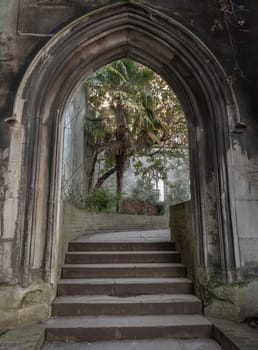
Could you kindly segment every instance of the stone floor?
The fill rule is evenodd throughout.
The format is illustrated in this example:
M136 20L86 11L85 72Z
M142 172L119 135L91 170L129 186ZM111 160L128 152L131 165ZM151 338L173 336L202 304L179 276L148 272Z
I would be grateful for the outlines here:
M45 334L44 327L42 327L42 324L33 325L8 331L0 336L0 350L40 350L44 342Z
M208 339L177 340L156 339L154 340L138 340L109 342L83 343L47 343L43 346L42 350L223 350L214 340Z
M258 328L253 328L244 323L231 322L231 321L215 319L210 319L214 326L214 336L217 340L217 341L221 343L225 349L240 350L258 350Z

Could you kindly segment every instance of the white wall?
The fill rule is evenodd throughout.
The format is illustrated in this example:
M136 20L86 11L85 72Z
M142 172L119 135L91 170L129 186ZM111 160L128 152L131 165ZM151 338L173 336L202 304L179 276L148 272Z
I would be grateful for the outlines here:
M85 196L85 190L84 157L84 119L86 111L85 90L82 85L77 91L67 108L64 114L64 137L63 160L63 192L65 196L68 196L71 191L75 197L83 199Z

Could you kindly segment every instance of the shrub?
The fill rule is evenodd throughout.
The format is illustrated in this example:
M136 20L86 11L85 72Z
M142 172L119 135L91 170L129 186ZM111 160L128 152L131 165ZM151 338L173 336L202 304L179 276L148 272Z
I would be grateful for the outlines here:
M88 195L85 201L85 203L84 208L89 211L98 212L111 212L115 211L115 209L116 203L118 199L118 195L105 188L102 188L95 190L89 194Z
M148 177L144 179L138 179L135 187L132 192L132 198L138 201L145 202L154 205L158 202L159 198L159 193L155 190L151 181Z
M121 208L120 212L124 214L139 215L158 215L158 210L155 206L145 202L136 200L132 198L127 198L121 201Z
M157 208L157 214L155 215L164 215L165 213L165 211L166 207L164 202L159 202L155 204L156 210Z
M165 211L165 206L164 202L159 202L159 193L154 187L152 182L150 178L146 177L142 179L138 179L135 187L132 192L132 198L128 198L122 202L123 206L122 207L123 213L143 215L164 215Z
M186 178L179 178L174 181L174 182L169 184L169 191L167 197L167 201L168 205L174 205L183 202L188 201L190 198L190 191L189 180Z

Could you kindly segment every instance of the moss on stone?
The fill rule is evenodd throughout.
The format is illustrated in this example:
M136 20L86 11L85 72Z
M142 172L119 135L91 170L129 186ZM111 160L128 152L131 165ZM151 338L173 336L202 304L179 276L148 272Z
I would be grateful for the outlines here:
M41 302L42 302L43 293L42 289L37 289L30 291L24 295L22 299L21 300L20 304L20 308L25 307L29 305L37 304Z
M252 281L237 281L239 282L234 282L231 284L230 285L235 288L244 288L248 286L251 282Z
M241 321L251 315L258 315L258 280L255 279L247 281L241 281L230 283L226 283L218 279L215 275L211 275L209 279L201 282L200 285L201 297L203 301L205 314L210 317L228 319L235 321Z
M217 278L218 277L214 274L211 274L208 279L203 280L200 284L200 290L201 296L203 303L204 307L206 307L212 303L215 298L216 300L216 295L214 292L215 289L219 287L223 286L223 282Z
M55 294L54 288L50 285L40 280L33 283L27 288L22 288L21 286L17 285L0 286L0 330L4 331L4 330L18 327L27 324L43 320L49 317L51 309L51 305Z

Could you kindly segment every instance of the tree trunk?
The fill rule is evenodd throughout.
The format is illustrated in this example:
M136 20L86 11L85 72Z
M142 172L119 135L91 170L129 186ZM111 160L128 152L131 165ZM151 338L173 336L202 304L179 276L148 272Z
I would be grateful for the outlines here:
M125 145L125 137L127 124L127 120L125 111L124 111L120 101L118 102L117 108L116 119L117 123L116 136L116 141L119 146L117 152L115 159L116 159L116 169L117 167L116 176L117 193L116 212L119 213L120 211L123 182L124 164L125 156L126 152Z
M116 166L117 170L116 173L117 191L117 198L116 209L117 213L119 213L121 208L122 193L123 187L123 178L125 167L126 155L124 151L123 152L116 156Z
M117 168L116 166L112 168L102 175L98 180L98 181L94 187L94 190L99 189L105 181L106 180L113 174L116 172Z
M91 155L89 151L86 159L85 157L84 163L85 165L86 184L86 193L89 194L87 193L91 192L93 184L94 176L95 169L98 157L98 153L91 152Z

